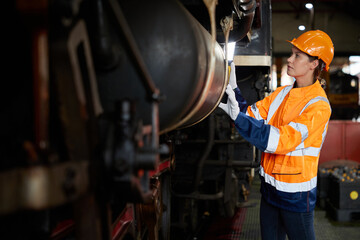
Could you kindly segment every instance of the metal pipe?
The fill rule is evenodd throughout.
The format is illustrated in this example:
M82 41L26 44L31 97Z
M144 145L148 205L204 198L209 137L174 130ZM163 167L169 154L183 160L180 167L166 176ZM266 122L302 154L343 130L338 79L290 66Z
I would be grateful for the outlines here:
M235 9L235 13L233 13L233 18L237 23L238 24L234 24L234 29L230 32L229 37L229 42L235 42L239 41L245 37L250 30L252 25L255 14L255 12L257 5L255 0L249 0L245 1L233 0L233 5ZM222 34L217 36L217 41L223 43L225 42L225 38ZM235 26L239 26L236 29Z

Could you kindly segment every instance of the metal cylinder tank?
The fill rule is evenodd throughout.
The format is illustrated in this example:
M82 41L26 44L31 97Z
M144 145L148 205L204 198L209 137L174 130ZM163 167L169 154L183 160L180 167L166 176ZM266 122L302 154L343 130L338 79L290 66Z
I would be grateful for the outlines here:
M127 21L146 66L156 86L166 98L159 104L159 118L160 132L164 133L173 129L192 125L206 117L214 110L221 99L226 87L225 72L226 67L222 49L219 44L212 45L211 35L187 11L179 2L170 0L140 1L119 1ZM129 98L135 100L137 116L142 119L145 124L149 124L151 119L151 106L139 73L136 69L131 57L124 44L123 39L112 19L108 17L110 35L117 61L117 65L111 69L97 71L100 96L104 111L109 112L114 110L115 102L124 98ZM212 55L215 61L214 68L210 69Z

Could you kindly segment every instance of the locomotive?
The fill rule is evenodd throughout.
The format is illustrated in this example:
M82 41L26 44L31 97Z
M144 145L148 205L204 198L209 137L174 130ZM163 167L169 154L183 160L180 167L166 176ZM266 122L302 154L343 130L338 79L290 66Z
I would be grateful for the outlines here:
M5 3L5 9L10 16L3 28L8 35L5 41L5 76L12 76L2 87L0 186L0 235L2 239L175 239L193 235L199 228L203 215L232 216L241 203L247 201L254 170L259 166L260 152L238 135L231 120L217 106L224 98L229 75L228 42L236 42L234 57L238 84L249 104L263 98L268 90L271 61L271 8L269 0L180 0L129 1L115 0L82 0L33 1L18 0Z

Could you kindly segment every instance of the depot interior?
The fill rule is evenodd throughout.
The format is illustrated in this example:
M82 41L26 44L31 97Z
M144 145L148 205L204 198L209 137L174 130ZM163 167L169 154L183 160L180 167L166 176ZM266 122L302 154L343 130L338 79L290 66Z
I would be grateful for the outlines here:
M0 175L0 239L96 239L170 239L174 240L193 239L260 239L259 208L259 183L256 179L262 153L238 134L233 123L225 113L217 108L226 86L222 44L217 50L216 75L212 86L206 84L204 76L208 76L211 35L201 25L171 1L139 1L142 6L133 6L133 1L101 0L83 0L34 1L18 0L9 9L16 27L12 27L4 21L7 43L5 69L15 81L6 76L2 90L4 118L1 114ZM286 74L287 59L291 50L290 40L309 30L321 29L333 39L335 54L329 70L323 77L327 82L326 92L333 108L327 135L319 160L318 195L320 199L315 221L317 239L359 239L360 203L360 9L359 0L218 0L231 6L235 3L251 3L265 6L263 19L254 21L254 31L246 34L247 41L228 44L228 59L236 62L240 88L244 87L244 96L252 104L281 86L293 83L293 79ZM180 0L199 21L209 22L208 12L196 12L203 0ZM260 67L246 66L251 42L255 44L255 52L265 55ZM162 98L149 76L147 66L159 80L167 98ZM160 15L158 23L161 27L153 31L151 21L157 21L154 12ZM119 5L124 8L127 24L121 17ZM135 34L126 39L128 25ZM47 3L52 6L52 16L47 15ZM48 32L47 23L56 27L56 31ZM116 105L115 100L124 96L125 100ZM193 47L180 52L187 43ZM129 99L138 103L136 111ZM265 42L258 41L264 32ZM160 17L167 15L169 23ZM43 23L44 16L51 21ZM134 121L139 115L144 119ZM178 76L191 76L186 79ZM140 47L133 46L136 41Z
M359 48L360 36L358 31L360 22L360 18L357 12L358 7L356 1L294 1L272 0L272 32L273 60L271 82L271 87L274 88L291 83L292 79L287 76L286 71L286 61L289 49L289 44L285 40L291 40L303 32L314 29L319 29L328 33L331 37L333 41L335 50L334 58L330 66L329 74L334 78L350 78L347 82L348 87L346 91L354 93L358 87L358 79L360 76L360 63ZM346 116L344 114L337 116L333 115L333 119L358 119L358 114L355 112ZM349 100L342 99L356 108L356 100ZM330 76L326 76L326 80L330 81ZM333 89L327 91L338 91Z

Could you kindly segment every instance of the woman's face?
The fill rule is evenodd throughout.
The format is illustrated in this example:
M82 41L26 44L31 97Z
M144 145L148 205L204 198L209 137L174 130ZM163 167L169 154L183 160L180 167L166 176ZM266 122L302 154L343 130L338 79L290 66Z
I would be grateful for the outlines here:
M301 51L297 48L296 47L292 47L292 52L291 56L287 59L288 66L287 69L287 74L297 79L297 80L302 79L308 79L310 78L312 85L312 78L313 72L316 67L318 64L318 60L310 61L308 55Z

